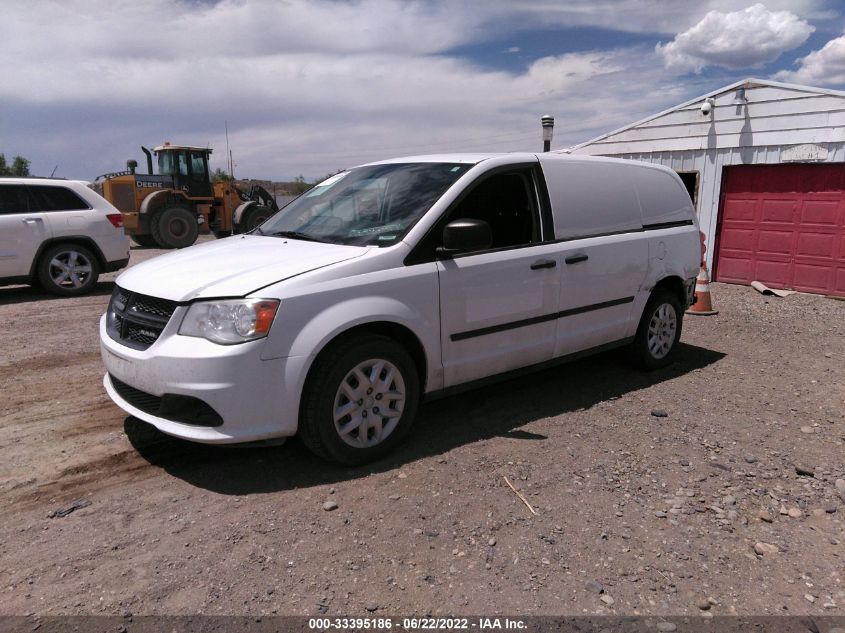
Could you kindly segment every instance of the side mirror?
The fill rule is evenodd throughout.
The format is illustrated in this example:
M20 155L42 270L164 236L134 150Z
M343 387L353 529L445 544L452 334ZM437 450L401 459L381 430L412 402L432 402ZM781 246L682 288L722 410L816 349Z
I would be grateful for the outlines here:
M442 258L448 258L456 254L489 249L492 244L492 232L489 224L482 220L464 218L452 221L443 230L443 246L437 249L437 257Z

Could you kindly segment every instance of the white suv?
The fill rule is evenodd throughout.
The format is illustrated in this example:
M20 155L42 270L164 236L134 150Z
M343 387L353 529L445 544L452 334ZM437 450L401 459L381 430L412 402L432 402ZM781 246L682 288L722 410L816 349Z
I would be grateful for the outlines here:
M47 292L66 296L79 295L93 290L100 273L116 271L128 265L129 241L123 230L120 212L83 182L57 179L23 178L0 178L0 284L25 283L39 283Z
M456 155L404 158L362 166L334 176L294 201L253 232L185 249L142 263L122 274L100 326L105 388L112 399L127 412L172 435L207 443L229 443L298 435L318 455L354 465L378 458L406 436L422 397L465 388L486 380L626 344L647 369L671 362L700 263L699 233L690 198L677 175L665 168L628 161L548 154Z

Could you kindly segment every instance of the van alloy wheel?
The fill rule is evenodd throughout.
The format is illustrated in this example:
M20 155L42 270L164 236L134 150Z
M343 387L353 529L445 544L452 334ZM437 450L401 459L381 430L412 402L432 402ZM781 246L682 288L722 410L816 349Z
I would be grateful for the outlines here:
M643 311L634 339L629 348L631 360L643 369L651 370L664 367L671 363L676 353L683 327L683 313L681 307L681 299L678 294L664 287L659 287L654 290Z
M651 354L657 359L662 359L670 352L675 342L677 325L677 316L674 307L668 303L662 303L652 315L648 327L648 347Z
M422 387L415 362L406 348L396 340L377 333L361 332L339 338L321 351L309 372L301 405L298 434L305 445L318 456L348 465L360 465L379 459L397 447L408 434L416 415Z
M356 448L366 448L378 445L394 431L404 410L406 392L404 380L400 370L392 363L384 359L370 359L360 363L351 370L341 382L334 399L334 424L340 438L347 444Z

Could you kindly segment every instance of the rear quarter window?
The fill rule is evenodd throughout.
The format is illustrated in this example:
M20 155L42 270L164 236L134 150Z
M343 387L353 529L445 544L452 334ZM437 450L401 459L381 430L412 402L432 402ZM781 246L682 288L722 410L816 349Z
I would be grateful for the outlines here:
M59 186L33 185L28 188L32 195L35 208L32 210L46 212L91 209L90 205L86 202L77 194L68 188Z

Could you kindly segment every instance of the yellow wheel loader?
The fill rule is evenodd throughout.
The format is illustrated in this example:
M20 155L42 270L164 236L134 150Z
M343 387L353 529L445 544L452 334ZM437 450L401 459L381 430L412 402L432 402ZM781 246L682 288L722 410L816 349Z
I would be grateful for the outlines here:
M137 161L127 160L127 171L100 175L91 186L122 213L124 230L138 245L165 248L182 248L193 244L200 233L211 232L218 237L250 231L279 210L275 200L262 186L254 185L245 191L229 181L210 182L208 162L212 149L172 145L168 142L151 150L141 146L147 161L147 174L136 174ZM157 158L158 174L153 173L153 154Z

